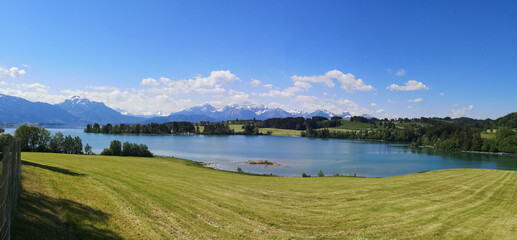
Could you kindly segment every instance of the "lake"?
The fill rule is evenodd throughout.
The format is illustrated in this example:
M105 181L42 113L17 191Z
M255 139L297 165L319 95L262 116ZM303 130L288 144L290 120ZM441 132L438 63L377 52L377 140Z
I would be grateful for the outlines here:
M271 174L281 176L300 176L304 172L315 177L320 169L327 175L342 174L369 177L384 177L415 173L432 170L456 168L472 168L517 170L517 157L443 151L430 149L414 149L408 148L403 144L398 144L368 141L329 139L314 139L298 137L268 136L206 136L202 135L182 136L169 135L165 136L112 135L84 133L82 128L47 128L50 132L55 133L59 131L66 135L79 136L83 142L83 147L87 143L92 146L94 152L98 154L103 148L107 148L112 140L126 141L148 145L150 151L157 155L170 156L204 162L212 162L214 167L219 169L234 171L239 167L246 172L261 174ZM280 166L249 165L242 162L251 160L266 160L280 164ZM6 133L14 134L15 128L6 128Z

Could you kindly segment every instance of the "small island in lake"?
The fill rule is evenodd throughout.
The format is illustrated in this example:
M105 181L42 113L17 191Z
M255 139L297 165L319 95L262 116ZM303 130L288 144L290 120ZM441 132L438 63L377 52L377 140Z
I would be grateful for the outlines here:
M271 162L267 160L257 160L253 161L252 160L248 161L244 162L244 163L252 165L261 165L276 166L280 166L280 164L273 162Z

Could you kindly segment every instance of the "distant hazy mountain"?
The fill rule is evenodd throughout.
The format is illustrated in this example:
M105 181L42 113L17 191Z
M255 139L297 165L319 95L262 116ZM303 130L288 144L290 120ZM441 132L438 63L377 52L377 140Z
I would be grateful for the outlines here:
M106 106L104 103L91 101L85 98L73 97L73 98L66 100L62 103L55 105L60 107L69 113L77 117L81 122L90 123L98 123L102 124L109 123L133 123L138 122L143 120L143 118L136 117L132 116L126 116L115 110Z
M329 119L334 116L340 116L346 119L350 119L351 115L347 112L340 114L335 114L325 110L318 110L310 113L302 112L291 112L278 108L271 108L260 105L230 105L218 109L208 104L203 105L190 108L174 113L173 113L166 117L157 117L145 120L144 123L149 123L153 122L157 123L161 123L173 121L189 121L193 122L206 121L222 121L240 119L244 120L247 119L251 119L264 120L270 118L301 117L310 118L314 116L321 116L329 118Z
M310 113L298 111L288 111L278 108L271 108L260 105L230 105L219 109L207 104L190 108L164 116L151 116L145 117L132 115L127 113L123 114L121 109L115 110L108 107L102 102L95 102L84 98L76 97L66 100L62 103L54 105L38 102L33 102L20 98L0 94L0 123L52 123L75 124L98 123L103 124L110 123L114 124L121 123L162 123L174 121L187 121L192 122L209 121L213 122L240 119L244 120L251 119L264 120L270 118L301 117L310 118L314 116L321 116L329 118L336 116L340 116L346 119L350 119L351 115L347 111L341 114L337 114L324 110L317 110ZM366 117L371 118L369 115L362 115Z
M32 102L22 98L0 94L0 123L39 123L52 124L71 123L75 123L79 121L79 118L69 113L58 106L40 102Z

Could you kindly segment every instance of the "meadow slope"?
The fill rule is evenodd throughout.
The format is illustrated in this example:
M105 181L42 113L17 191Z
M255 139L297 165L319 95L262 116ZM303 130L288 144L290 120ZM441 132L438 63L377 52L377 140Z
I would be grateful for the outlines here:
M466 169L443 170L386 178L362 178L340 177L308 178L271 177L245 175L202 168L192 161L178 159L95 156L42 153L22 153L23 165L23 190L19 204L17 221L13 229L15 239L40 239L44 236L49 239L271 239L445 239L510 239L517 236L517 171Z

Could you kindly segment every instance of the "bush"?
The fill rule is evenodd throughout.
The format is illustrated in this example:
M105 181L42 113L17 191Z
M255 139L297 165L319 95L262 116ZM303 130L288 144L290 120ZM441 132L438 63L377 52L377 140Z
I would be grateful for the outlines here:
M104 148L102 152L99 154L104 155L112 155L111 151L107 148Z
M0 134L0 151L2 150L1 148L2 146L6 146L10 144L13 138L13 136L9 134Z
M323 177L326 175L321 171L323 170L319 170L318 175L318 177Z
M312 177L304 172L302 173L302 177Z
M104 149L101 153L101 155L127 156L152 157L153 157L153 154L148 150L148 146L144 144L138 144L134 143L124 142L123 147L120 142L121 141L115 140L113 140L110 144L109 150L108 148Z
M111 154L116 156L120 156L122 152L122 147L121 142L117 140L113 140L110 144L109 151L110 149Z
M89 155L93 155L92 148L89 144L86 144L85 148L84 146L84 150L85 154Z

